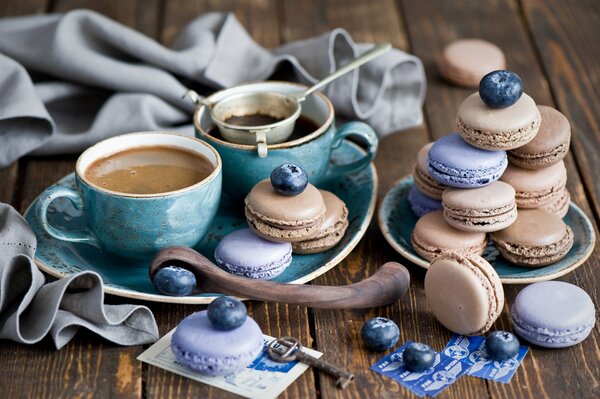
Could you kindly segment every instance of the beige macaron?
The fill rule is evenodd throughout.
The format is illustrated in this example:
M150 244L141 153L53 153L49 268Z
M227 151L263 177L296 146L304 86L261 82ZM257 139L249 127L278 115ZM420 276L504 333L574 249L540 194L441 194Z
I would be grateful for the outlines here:
M523 146L535 138L541 123L541 114L533 99L524 92L517 102L509 107L498 109L490 108L483 102L478 93L474 93L462 102L458 111L456 121L460 135L470 144L481 149L492 150L508 150Z
M459 230L451 226L445 221L442 211L438 210L427 214L420 218L417 222L411 236L411 241L414 251L424 259L431 261L438 256L449 252L453 252L465 255L480 255L486 247L487 241L486 233L482 232L467 232Z
M564 191L567 180L567 171L563 160L551 166L545 168L533 170L529 169L525 169L509 164L500 180L512 186L516 192L516 203L519 208L538 208L559 201L561 197L564 197Z
M325 203L326 210L323 221L319 230L314 236L307 240L292 243L292 248L294 253L303 254L310 254L323 252L332 248L341 241L349 224L348 219L348 210L344 202L331 192L323 190L319 190Z
M425 292L429 306L440 323L452 332L463 335L480 335L487 332L501 313L504 305L504 292L500 278L492 266L484 259L479 256L464 256L454 253L447 253L435 259L431 264L427 271L424 282Z
M258 235L265 239L278 242L294 242L303 241L312 237L320 231L326 209L322 195L312 184L308 184L303 192L294 196L284 196L277 193L268 178L255 185L245 199L245 215L250 228Z
M477 88L483 76L492 71L506 69L506 62L505 57L501 49L493 43L480 39L473 38L471 39L463 39L457 40L447 45L444 49L441 56L437 60L437 64L440 75L446 80L457 85L468 87Z

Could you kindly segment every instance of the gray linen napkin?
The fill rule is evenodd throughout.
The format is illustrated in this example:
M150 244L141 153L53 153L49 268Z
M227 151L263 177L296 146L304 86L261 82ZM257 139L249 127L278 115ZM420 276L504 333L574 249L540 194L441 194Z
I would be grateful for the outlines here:
M9 205L0 202L0 337L22 343L31 344L38 342L49 333L58 349L67 344L80 328L84 327L112 342L122 345L137 345L155 342L159 337L158 329L153 315L147 307L130 305L103 305L104 293L101 277L96 273L87 271L74 274L60 280L45 284L45 277L37 268L33 261L36 245L36 237L22 216Z
M253 41L232 13L209 13L195 19L184 28L176 39L173 48L168 48L141 34L104 16L88 10L76 10L67 13L18 17L0 19L0 159L0 168L28 153L41 154L76 153L106 137L133 131L168 129L193 134L191 119L193 109L190 103L180 99L187 87L208 91L249 81L267 79L276 71L292 71L288 79L311 85L372 46L355 43L345 30L337 29L316 37L288 44L272 51L266 50ZM365 120L381 135L417 125L423 121L421 109L425 92L425 76L420 59L395 49L332 83L324 90L333 101L337 113L344 118Z

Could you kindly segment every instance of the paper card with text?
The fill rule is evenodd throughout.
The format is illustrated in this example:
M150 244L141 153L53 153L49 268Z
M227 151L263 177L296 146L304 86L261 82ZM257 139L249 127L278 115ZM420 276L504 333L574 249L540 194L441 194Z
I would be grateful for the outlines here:
M300 362L280 363L271 360L266 353L266 348L275 338L263 334L264 350L249 367L240 372L223 376L214 377L204 376L186 368L178 363L171 349L171 338L175 330L172 330L144 352L136 359L194 380L249 398L274 398L279 395L310 367ZM308 348L302 350L310 355L319 358L323 353Z

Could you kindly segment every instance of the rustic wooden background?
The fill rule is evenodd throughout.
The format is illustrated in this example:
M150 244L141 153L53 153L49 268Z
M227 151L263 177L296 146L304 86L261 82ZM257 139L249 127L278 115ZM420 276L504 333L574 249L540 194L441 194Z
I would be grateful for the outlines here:
M346 0L326 1L294 0L180 0L1 0L0 16L67 11L76 8L92 8L168 45L186 22L207 11L232 11L260 44L269 48L343 26L356 40L370 42L387 41L422 58L428 79L424 125L383 139L375 162L380 175L380 199L394 181L412 171L418 149L427 142L455 129L455 115L459 104L471 91L440 82L433 61L447 42L463 37L480 37L496 43L506 52L509 66L523 77L526 91L539 103L557 107L571 120L574 135L570 154L566 160L569 176L568 188L578 205L598 224L600 220L600 39L600 2L596 0L569 1L557 0ZM410 294L394 306L356 311L314 310L280 304L250 303L249 311L266 333L276 336L292 335L324 353L326 359L356 373L356 382L344 391L337 390L329 377L313 370L307 372L282 395L291 398L340 397L351 398L390 398L412 396L398 384L368 370L383 355L366 351L360 343L360 328L366 319L380 315L396 320L401 329L400 342L410 339L425 342L440 350L452 335L429 313L423 290L423 270L402 260L385 242L374 221L365 237L350 256L337 267L315 281L319 284L346 284L363 279L387 260L397 260L409 265L413 281ZM143 364L135 359L146 347L120 348L83 331L61 351L55 351L50 340L30 347L0 340L0 398L111 397L135 398L228 397L232 395ZM519 397L574 398L600 397L600 332L597 326L584 344L561 350L532 349L509 385L493 383L465 376L440 395L445 398L515 398ZM23 211L44 188L73 170L76 157L24 158L0 172L0 199ZM576 271L560 279L585 288L599 309L600 251L596 250L590 259ZM175 327L180 320L200 307L150 303L162 335ZM507 307L493 328L509 329L508 308L521 286L506 286ZM121 299L109 297L107 301L118 304Z

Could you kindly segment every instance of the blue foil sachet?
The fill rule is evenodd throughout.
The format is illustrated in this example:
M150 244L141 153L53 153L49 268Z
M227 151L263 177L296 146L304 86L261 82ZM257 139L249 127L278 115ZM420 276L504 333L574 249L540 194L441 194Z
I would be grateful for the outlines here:
M485 337L481 336L461 336L455 334L446 346L443 353L447 356L462 362L468 367L467 374L476 377L504 383L509 383L514 374L528 351L528 347L524 346L520 346L517 357L503 361L494 361L488 356L485 345Z

